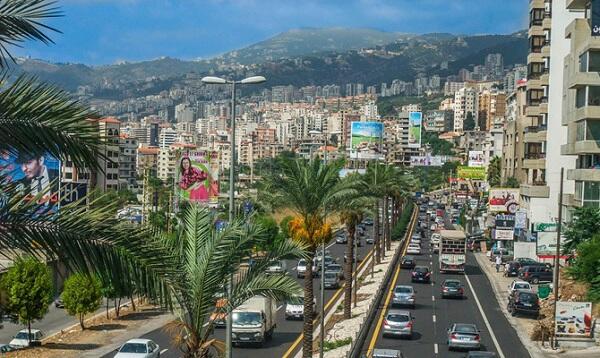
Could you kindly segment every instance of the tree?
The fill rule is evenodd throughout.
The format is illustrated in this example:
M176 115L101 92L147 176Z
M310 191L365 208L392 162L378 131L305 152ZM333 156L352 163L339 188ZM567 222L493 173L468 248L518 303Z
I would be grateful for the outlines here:
M288 238L292 236L291 235L289 231L289 227L290 223L294 218L295 217L291 216L288 215L282 219L279 225L280 225L280 227L281 233L284 238Z
M567 254L572 253L580 244L591 240L593 236L600 232L600 209L589 207L582 207L576 209L573 215L573 219L569 225L567 225L564 235L566 239L562 246L563 252Z
M85 330L84 322L84 318L86 314L96 311L101 305L102 292L100 283L96 277L85 274L77 273L72 275L65 281L63 293L62 293L61 297L64 303L65 308L70 315L78 317L81 329Z
M502 162L500 157L496 156L492 158L488 167L487 179L490 187L499 187L501 184L501 178Z
M576 258L572 266L568 269L568 273L576 280L589 284L590 288L588 291L588 298L594 302L600 301L600 234L596 233L593 237L579 243L576 247Z
M508 177L504 186L510 188L519 188L520 186L520 184L518 180L514 177Z
M466 131L470 131L474 130L476 125L473 114L472 112L467 112L465 120L463 124L463 129Z
M266 215L259 215L253 220L263 228L266 239L261 247L257 248L262 251L270 250L277 245L279 241L284 238L280 235L280 230L279 226L275 220L271 217Z
M342 162L331 162L326 164L318 160L309 161L301 159L295 160L282 160L281 165L281 174L268 177L267 190L278 197L274 202L285 205L293 210L297 216L290 224L290 231L294 239L306 247L306 262L312 262L318 246L323 242L331 240L331 227L327 222L328 216L340 209L334 205L337 199L345 194L348 189L342 185L339 176L339 171L342 167ZM304 280L304 314L303 337L303 357L311 358L313 349L313 303L314 295L313 288L312 265L308 264Z
M15 261L13 266L5 273L0 282L0 286L6 294L6 312L16 316L21 323L27 325L29 333L29 340L31 340L31 322L42 319L47 312L49 306L52 301L53 289L50 271L46 265L32 257L19 257Z
M175 266L178 272L177 283L170 287L180 308L177 312L178 319L170 324L168 328L176 344L183 347L184 357L209 357L212 351L223 352L223 343L210 337L215 327L209 317L214 313L227 314L253 296L262 295L277 300L283 300L301 292L300 287L293 278L287 275L264 275L265 269L275 261L304 257L303 247L291 240L284 240L274 245L270 251L255 256L254 248L265 245L267 239L264 229L254 221L237 220L221 230L215 228L215 217L209 209L194 205L190 205L185 212L182 221L182 226L176 236L156 238L156 244L167 248L170 256L175 258ZM235 283L225 305L216 305L224 290L224 284L233 274ZM254 261L253 265L246 264L251 257Z
M430 145L433 155L446 155L450 156L454 155L453 150L454 144L450 142L439 138L439 133L429 132L425 131L423 137L423 142Z

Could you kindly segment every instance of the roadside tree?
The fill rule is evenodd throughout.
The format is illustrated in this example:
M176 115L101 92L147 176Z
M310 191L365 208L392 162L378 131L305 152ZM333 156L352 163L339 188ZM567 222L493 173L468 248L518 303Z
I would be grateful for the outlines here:
M70 315L78 317L81 329L85 330L84 319L86 314L96 311L101 306L102 291L100 283L97 278L94 277L87 274L77 273L72 275L65 281L63 293L61 295L65 308Z

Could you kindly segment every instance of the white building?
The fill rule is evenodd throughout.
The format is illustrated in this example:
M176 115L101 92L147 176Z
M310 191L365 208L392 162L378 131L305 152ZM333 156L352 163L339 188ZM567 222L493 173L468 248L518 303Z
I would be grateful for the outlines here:
M477 90L473 88L464 88L464 87L456 91L454 99L454 132L462 132L464 129L464 123L470 113L475 123L478 124L478 102L479 96Z

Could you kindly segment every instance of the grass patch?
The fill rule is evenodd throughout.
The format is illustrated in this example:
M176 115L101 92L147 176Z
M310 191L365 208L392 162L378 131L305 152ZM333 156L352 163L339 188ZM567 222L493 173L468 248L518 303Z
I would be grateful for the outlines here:
M353 338L349 337L344 339L332 341L325 341L324 344L323 351L326 352L343 346L351 344Z
M344 306L343 304L339 304L336 309L336 312L343 311L344 307Z

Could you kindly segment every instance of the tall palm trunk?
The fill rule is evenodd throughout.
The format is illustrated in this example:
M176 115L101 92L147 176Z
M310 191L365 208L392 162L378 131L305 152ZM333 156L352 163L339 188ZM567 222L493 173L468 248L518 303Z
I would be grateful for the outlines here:
M344 303L344 319L351 319L351 308L353 276L354 249L355 231L355 227L354 223L348 227L349 239L346 245L346 256L347 258L344 269L345 286Z
M389 217L390 219L389 212L389 200L388 196L385 196L384 201L384 211L383 215L384 221L384 233L386 248L389 252L391 249L391 239L390 228Z
M379 227L380 223L379 216L379 199L377 199L376 202L375 206L374 225L373 236L374 234L375 252L375 263L380 265L381 261L381 246L379 232Z
M306 273L304 279L304 318L303 333L304 337L303 342L303 358L312 358L313 340L313 320L314 316L313 307L313 299L314 295L313 288L313 275L312 266L315 255L315 248L313 247L308 252Z

